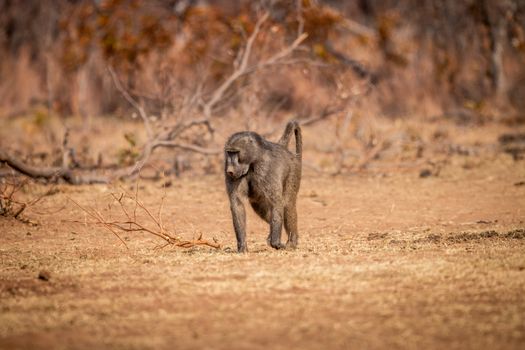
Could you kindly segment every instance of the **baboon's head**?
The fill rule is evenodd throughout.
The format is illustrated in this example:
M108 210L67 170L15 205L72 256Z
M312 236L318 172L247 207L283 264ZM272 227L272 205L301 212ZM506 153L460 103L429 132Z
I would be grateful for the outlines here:
M259 159L260 151L260 142L261 144L260 136L251 132L241 132L232 135L226 143L225 148L225 174L233 179L238 179L247 174L250 169L250 166Z

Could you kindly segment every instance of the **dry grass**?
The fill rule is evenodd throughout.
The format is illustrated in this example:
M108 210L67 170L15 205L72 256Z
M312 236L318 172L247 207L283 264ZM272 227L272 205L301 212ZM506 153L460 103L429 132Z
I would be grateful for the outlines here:
M464 128L442 122L427 123L414 119L392 121L355 114L340 147L348 152L344 171L361 161L369 140L384 142L388 147L367 162L364 170L337 177L327 175L338 168L333 139L337 119L305 128L304 178L299 198L300 249L293 251L275 251L266 246L267 227L248 209L248 255L234 254L235 242L219 159L188 158L192 174L178 179L133 182L111 185L73 186L61 185L22 212L25 218L39 224L33 227L13 218L0 217L0 348L125 348L217 348L298 348L305 349L332 348L519 349L525 341L525 262L524 253L525 164L498 150L497 137L505 132L521 132L498 124ZM135 123L104 118L104 128L97 117L84 130L80 119L68 120L72 131L72 143L79 153L85 144L84 164L96 163L97 153L107 154L103 165L116 161L118 151L129 147L123 135L131 131L143 143L144 137ZM52 151L53 135L62 135L54 120L41 127L29 117L6 121L0 131L2 142L33 153ZM67 199L71 198L83 208L95 208L106 223L132 219L186 241L216 238L224 249L197 247L181 250L171 245L155 250L163 240L147 232L118 232L128 248L102 226L88 224L94 218ZM135 217L133 200L126 207L129 215L123 214L117 200L122 192L140 193L140 203L150 211L138 210ZM22 204L49 192L49 187L32 184L16 198ZM170 166L174 154L159 152L146 172L153 173ZM217 125L217 143L226 138L236 124L226 119ZM27 131L31 145L18 141ZM430 177L419 178L421 169L429 169ZM261 133L274 129L276 125L266 125ZM53 159L41 159L48 165Z
M525 340L525 240L518 230L524 228L525 187L513 185L523 179L523 164L503 155L472 170L453 165L446 168L439 177L420 179L416 173L386 176L318 177L307 171L299 199L300 227L300 248L295 251L273 251L265 245L267 227L250 212L248 220L249 255L231 253L235 245L221 176L177 180L167 191L163 219L167 228L184 238L217 237L225 246L224 251L205 248L153 250L159 241L151 235L131 232L122 237L129 247L129 252L113 235L100 228L60 220L66 218L84 221L84 212L71 204L57 216L26 212L40 224L33 228L11 219L1 218L0 348L177 348L182 349L205 348L227 349L236 348L330 348L477 349L481 348L520 349ZM77 187L59 186L59 192L40 201L41 210L53 211L71 197L83 205L94 205L107 215L111 208L104 208L115 188L98 185ZM143 182L140 191L144 205L156 210L165 191L161 183ZM42 269L49 272L49 282L37 279Z

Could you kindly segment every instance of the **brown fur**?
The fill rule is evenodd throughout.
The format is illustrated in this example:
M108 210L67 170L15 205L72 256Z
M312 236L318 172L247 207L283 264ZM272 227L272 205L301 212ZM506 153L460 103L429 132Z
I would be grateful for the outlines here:
M247 198L255 212L270 225L270 233L268 237L268 242L274 249L291 248L296 248L298 243L297 219L296 200L301 178L302 140L300 127L296 121L292 121L287 124L285 131L277 144L266 140L257 133L245 131L234 134L229 138L225 145L225 173L226 187L229 198L234 228L239 252L247 252L246 235L246 219L243 199ZM295 134L296 142L296 151L293 155L287 148L293 132ZM288 236L286 245L281 244L281 234L283 223Z

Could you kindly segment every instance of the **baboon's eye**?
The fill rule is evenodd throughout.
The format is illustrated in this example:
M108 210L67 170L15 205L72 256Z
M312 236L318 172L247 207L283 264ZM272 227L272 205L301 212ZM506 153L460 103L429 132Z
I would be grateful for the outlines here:
M231 163L237 163L239 160L239 151L227 151L227 155Z

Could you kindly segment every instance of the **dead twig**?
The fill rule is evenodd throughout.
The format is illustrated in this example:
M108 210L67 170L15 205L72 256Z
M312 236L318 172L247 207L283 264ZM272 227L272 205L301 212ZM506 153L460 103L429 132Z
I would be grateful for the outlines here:
M111 195L113 199L120 207L125 219L119 220L106 219L98 210L82 206L71 198L67 198L90 217L94 221L72 221L77 223L99 225L105 228L113 234L129 249L125 241L122 239L121 234L127 232L144 232L162 239L166 242L162 247L163 248L168 245L171 245L182 248L190 248L196 246L208 246L219 250L222 246L216 242L211 242L202 238L202 233L197 239L187 240L180 238L165 228L162 222L162 212L164 200L162 198L157 216L153 215L152 211L143 204L138 198L138 182L134 195L121 187L122 192L118 194L112 193ZM148 218L149 224L141 222L137 219L137 212L144 214ZM126 207L126 200L128 205L134 205L133 217ZM151 228L151 223L156 228Z
M111 232L123 243L127 250L128 249L129 249L126 243L107 221L104 218L97 210L88 208L85 208L72 199L68 197L68 199L87 214L87 215L96 220L95 223L103 225L105 227ZM83 222L86 223L86 221Z

